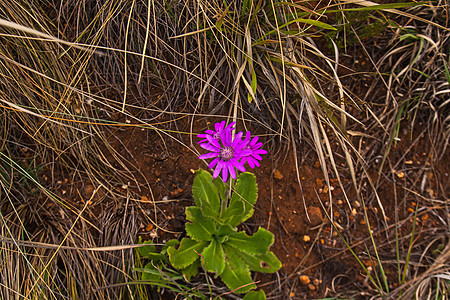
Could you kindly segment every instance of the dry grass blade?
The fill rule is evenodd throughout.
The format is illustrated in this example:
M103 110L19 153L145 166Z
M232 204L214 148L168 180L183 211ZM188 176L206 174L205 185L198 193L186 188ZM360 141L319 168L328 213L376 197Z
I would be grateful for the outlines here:
M8 28L22 32L39 37L43 39L43 41L49 41L58 43L89 52L92 52L99 55L106 55L102 52L97 50L92 50L91 48L82 46L75 43L71 43L61 39L59 39L53 36L36 30L32 28L21 25L4 19L0 19L0 27L4 27ZM26 39L28 37L18 36L13 36L16 38L22 38Z
M441 29L441 30L450 31L450 29L438 23L436 23L428 19L419 17L419 16L395 9L387 8L381 8L381 10L395 14L409 18L425 23L427 23L431 25ZM366 7L372 7L380 5L380 4L371 1L361 0L340 0L343 2L341 3L351 4L355 4L360 5Z
M450 35L442 11L446 2L378 4L370 1L305 2L291 1L117 1L45 1L41 3L8 0L0 3L0 174L1 258L4 263L0 271L0 297L59 299L65 297L77 299L116 299L143 295L145 288L136 283L134 247L138 230L137 216L145 216L147 223L162 231L152 188L120 134L131 129L152 131L167 151L166 138L192 151L179 136L195 134L163 126L192 116L191 132L196 118L221 117L266 132L273 143L284 142L294 154L297 179L301 189L299 151L307 143L315 152L312 163L319 161L332 211L333 205L332 183L337 182L351 210L355 197L366 211L366 204L379 207L381 232L391 230L378 189L385 176L390 153L407 118L413 124L428 124L432 147L429 156L437 159L445 157L450 137L450 117L446 113L449 107L450 77L447 48ZM380 264L369 292L375 295L429 296L448 289L448 255L443 253L421 274L407 275L405 285L388 294L377 275L384 273L382 264L395 265L386 253L386 246L371 235L358 246L365 246L363 257ZM361 75L343 64L352 34L356 41L353 46L363 50L365 62L373 63L373 73L363 72L374 83L365 90L367 97L359 99L348 77ZM365 45L366 41L353 26L358 17L349 13L367 11L367 24L382 22L387 35L393 37L382 46L390 47L381 58L368 55L379 46ZM225 292L222 288L193 281L188 288L168 279L173 286L188 295L195 289L218 295ZM141 206L129 182L139 191L146 186L153 204L150 214ZM404 259L398 250L396 268L420 270L423 258ZM369 169L384 151L386 155L376 180ZM73 189L63 197L54 182L67 180ZM442 202L432 202L436 218L442 220ZM413 240L414 236L399 236L398 246ZM85 194L87 186L100 187L97 194ZM88 203L94 195L100 199L94 209ZM424 247L423 257L427 257L430 247ZM395 219L399 226L407 221Z
M0 24L2 30L0 52L1 93L2 135L0 180L1 184L2 248L1 254L4 265L2 272L1 299L7 299L14 294L32 298L58 299L64 296L79 299L114 299L123 293L118 289L96 294L95 290L112 283L128 281L133 263L133 246L138 228L130 217L136 208L130 205L124 213L111 210L99 219L81 214L83 208L76 204L62 200L46 188L70 172L72 180L76 182L86 181L101 187L103 193L112 199L111 206L125 200L111 190L121 175L130 178L127 167L123 165L124 172L111 165L98 141L106 141L105 131L98 126L112 123L106 119L108 108L102 110L94 109L91 94L92 83L88 81L89 65L94 55L105 53L95 49L95 44L82 45L65 41L38 8L25 1L7 1L0 4L2 14ZM124 160L110 148L113 157ZM123 226L126 219L130 219L127 226ZM80 232L76 230L79 226L85 228ZM21 157L16 163L15 157Z

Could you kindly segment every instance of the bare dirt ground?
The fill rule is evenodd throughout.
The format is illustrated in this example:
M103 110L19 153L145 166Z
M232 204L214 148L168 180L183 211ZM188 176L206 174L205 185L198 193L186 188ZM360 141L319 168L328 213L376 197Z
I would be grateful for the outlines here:
M283 267L277 274L255 275L255 279L268 295L277 299L292 297L309 299L324 297L348 290L360 290L364 296L364 288L368 288L368 278L327 218L325 211L338 223L340 232L349 243L354 251L360 255L365 266L374 269L377 262L363 254L366 248L372 249L362 203L358 201L349 176L343 179L343 185L347 192L349 206L336 179L330 179L331 192L327 188L319 162L307 145L297 155L302 159L297 170L292 151L276 151L277 141L272 140L264 146L270 152L262 158L261 167L253 170L260 188L254 216L243 225L246 231L255 232L260 225L275 234L275 242L271 249L283 263ZM208 167L186 145L190 145L190 136L185 134L178 135L184 145L157 132L133 126L131 121L129 128L112 129L109 142L127 160L127 164L137 169L135 180L124 186L117 186L117 193L126 193L126 189L131 189L138 194L143 208L137 215L140 228L139 234L143 239L159 243L183 236L185 219L184 208L193 204L191 189L195 169ZM374 239L379 247L391 249L390 257L384 257L383 260L395 259L395 239L393 235L396 215L399 221L397 228L401 235L407 236L411 231L415 212L417 207L416 235L413 246L421 247L421 236L435 233L440 218L422 202L440 196L449 199L449 177L448 154L442 158L441 163L431 166L430 148L425 131L411 138L409 130L404 130L397 145L393 147L388 159L389 163L402 162L391 166L391 176L379 176L377 169L381 162L382 152L378 155L370 170L386 214L387 226L385 226L382 210L375 199L365 203ZM199 133L212 126L215 120L204 118L192 122L194 133ZM102 211L101 192L93 199L88 208L94 216ZM189 132L191 124L186 118L175 123L179 132ZM92 193L93 186L87 182L80 188L88 199ZM386 271L393 280L390 288L395 289L395 269L392 264ZM362 199L368 199L367 190L360 191ZM340 162L342 174L347 173L344 162ZM401 247L408 247L409 240L401 240ZM443 245L435 243L430 252ZM196 145L197 139L194 135L191 140ZM333 197L330 205L329 192ZM159 122L165 122L164 118L159 118ZM394 198L398 199L395 207Z

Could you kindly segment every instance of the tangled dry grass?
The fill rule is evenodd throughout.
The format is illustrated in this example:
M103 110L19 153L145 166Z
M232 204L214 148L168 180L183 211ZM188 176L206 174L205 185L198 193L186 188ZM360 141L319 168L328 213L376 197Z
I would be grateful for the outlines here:
M390 162L388 154L403 126L415 129L420 121L431 145L430 168L447 155L450 132L449 101L450 88L449 57L448 3L436 0L421 6L414 5L377 7L369 0L351 5L350 1L314 2L232 1L228 4L220 1L49 1L38 3L26 1L4 1L0 3L0 111L2 118L0 145L1 280L0 289L2 299L25 298L117 299L149 294L141 285L136 285L134 246L139 227L134 216L143 209L132 200L133 192L119 193L116 188L132 183L137 187L151 184L137 180L140 172L109 144L112 129L127 125L125 118L159 133L163 139L178 139L175 120L185 117L223 116L267 132L267 141L295 155L299 165L299 145L308 145L317 155L326 181L335 176L343 190L352 189L368 198L358 200L382 205L376 190L382 182L373 181L368 171L377 159L379 174L388 174L405 161ZM448 294L450 272L448 263L449 219L446 187L443 182L436 191L439 196L426 204L442 221L434 235L427 237L411 264L419 265L404 284L389 292L378 282L370 292L372 297L403 297ZM371 65L368 72L354 72L344 58L356 47ZM385 29L387 38L379 45L371 44L377 35L361 38L359 26L377 23ZM423 259L436 241L446 245L440 255L425 265ZM97 214L86 214L86 207L93 196L102 204ZM72 184L71 199L53 191L65 182ZM367 10L371 21L352 21L350 13ZM424 193L426 188L419 180L426 173L420 173L409 188ZM368 138L369 150L362 149L356 141L361 137ZM162 114L168 118L167 127L155 125ZM337 43L352 35L357 41L353 45ZM370 251L390 251L373 242ZM356 91L364 76L371 83ZM340 154L332 151L331 142L340 144ZM344 186L343 177L351 178L352 186ZM346 164L344 169L337 164L338 160ZM399 238L407 242L411 235ZM336 296L347 294L341 291Z

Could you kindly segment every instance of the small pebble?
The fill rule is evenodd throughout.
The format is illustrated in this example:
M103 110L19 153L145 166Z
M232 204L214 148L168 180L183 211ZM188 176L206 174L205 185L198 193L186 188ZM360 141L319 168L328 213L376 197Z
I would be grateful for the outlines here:
M402 172L397 172L396 175L400 178L404 178L405 177L405 173L401 171Z
M150 232L153 228L153 224L148 224L145 229L145 231Z
M307 285L311 282L310 278L306 275L301 275L300 277L300 281L303 285Z
M283 175L281 173L278 169L275 169L273 173L273 177L277 180L281 180L283 179Z
M312 226L316 226L322 223L323 219L323 216L320 208L319 207L311 206L307 208L307 212L309 217L309 221L307 217L307 219Z

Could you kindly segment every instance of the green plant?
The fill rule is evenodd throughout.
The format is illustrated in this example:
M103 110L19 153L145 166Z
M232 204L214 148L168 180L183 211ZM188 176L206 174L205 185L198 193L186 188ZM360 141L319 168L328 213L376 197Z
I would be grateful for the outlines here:
M237 231L237 226L251 217L254 211L253 207L257 199L257 187L255 175L245 171L244 164L248 164L251 169L259 165L260 155L268 153L262 147L257 136L252 138L250 132L246 132L244 140L242 131L233 136L235 121L228 125L223 121L214 125L214 130L206 130L204 134L198 134L200 146L211 152L199 156L199 160L214 158L208 167L215 168L213 175L201 168L196 173L192 189L195 205L186 208L186 218L188 222L185 226L188 237L181 240L169 240L159 253L155 253L155 249L148 246L139 252L147 251L143 255L152 259L152 263L145 266L143 279L156 280L166 274L161 272L168 262L181 273L170 271L168 276L174 279L181 274L188 280L197 274L200 266L207 272L212 272L224 282L235 293L245 293L257 287L251 277L251 271L272 273L281 268L281 263L269 249L274 241L273 234L261 227L252 237L241 231ZM244 299L266 299L263 291L248 293ZM237 176L235 168L244 172ZM223 178L217 178L221 172Z
M154 246L150 245L139 249L141 256L152 260L144 268L137 270L143 272L142 279L161 283L167 276L174 280L184 278L188 281L197 274L200 266L207 272L212 272L224 282L234 293L245 293L256 287L251 276L251 270L266 273L272 273L281 268L281 263L269 248L273 244L274 238L272 233L262 228L250 236L243 231L238 231L237 226L252 216L254 211L253 206L257 199L257 186L255 177L252 173L246 172L239 175L235 181L233 192L228 191L227 187L221 179L214 179L210 173L201 169L196 172L192 190L196 206L186 207L186 231L189 237L182 239L180 243L176 240L169 240L158 254ZM263 291L248 293L244 299L266 299ZM169 262L176 270L167 267Z
M179 244L179 241L174 239L167 242L160 251L157 251L156 246L149 241L142 242L141 237L139 239L139 243L148 244L147 246L140 247L137 252L139 255L138 259L146 259L150 261L142 268L135 268L135 270L143 273L141 279L144 281L160 282L164 282L163 278L168 277L175 280L182 278L182 274L173 269L167 267L169 260L167 253L167 248L170 246L175 246ZM186 278L189 279L190 277Z
M178 249L170 245L167 251L172 265L176 268L180 269L183 274L191 275L201 265L206 271L215 273L233 292L244 293L256 287L252 280L250 271L269 273L275 272L281 267L281 263L269 248L274 242L273 234L261 227L252 237L241 231L237 231L237 226L253 215L253 207L257 198L257 187L254 174L246 172L239 175L229 201L225 184L219 179L214 179L208 171L198 170L193 186L193 193L196 205L186 209L186 217L189 222L186 226L186 230L189 237L182 240ZM221 206L221 200L227 202L226 206Z
M142 268L134 268L134 270L142 273L139 284L146 283L144 284L149 284L156 288L159 293L162 287L184 295L188 299L198 298L207 300L207 297L203 295L201 291L198 291L179 283L175 281L183 279L183 274L188 281L192 277L189 275L185 275L171 267L170 266L169 258L167 252L167 248L170 246L175 246L179 244L179 240L172 239L165 244L159 252L155 246L149 241L142 242L142 238L139 238L139 243L148 245L136 249L136 258L139 263L144 259L150 261ZM143 295L144 291L141 289L139 295ZM141 285L137 285L140 289Z

